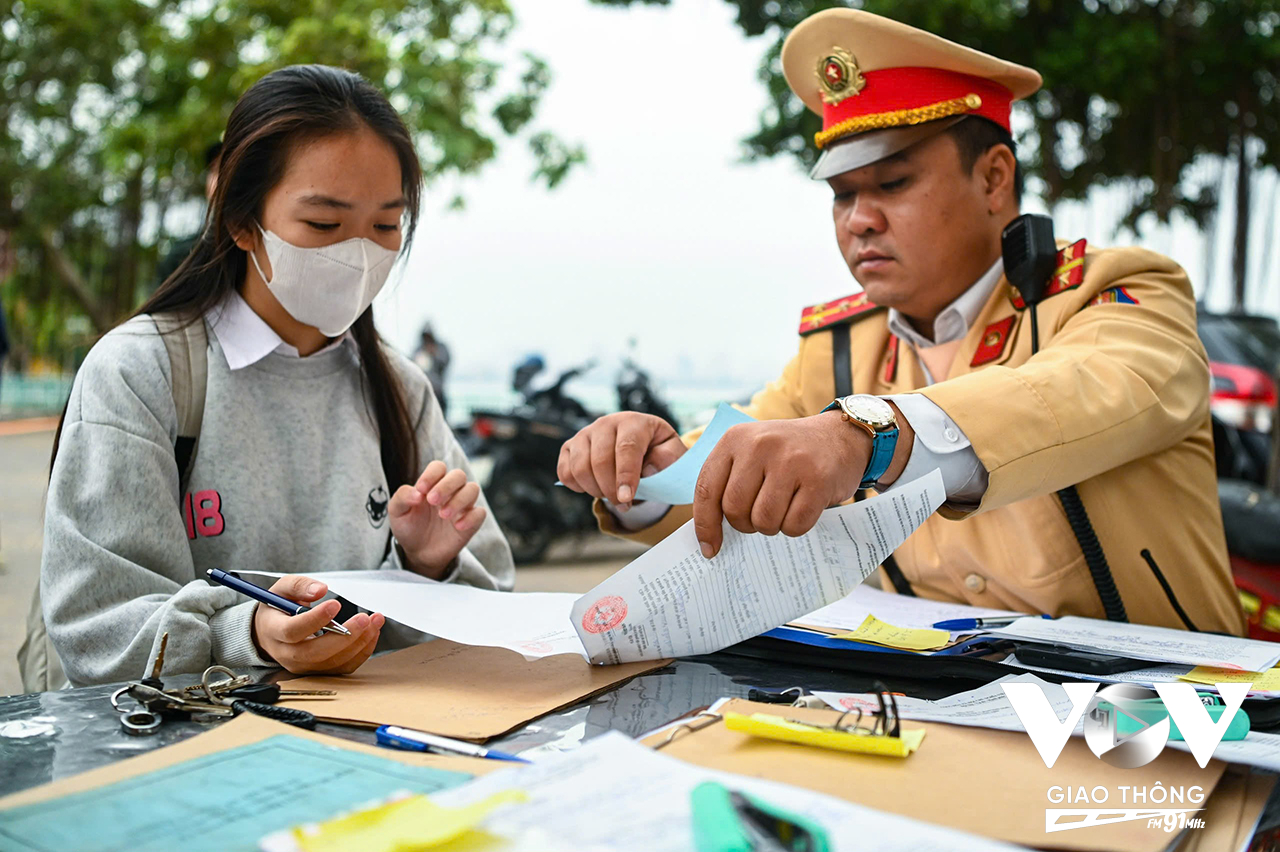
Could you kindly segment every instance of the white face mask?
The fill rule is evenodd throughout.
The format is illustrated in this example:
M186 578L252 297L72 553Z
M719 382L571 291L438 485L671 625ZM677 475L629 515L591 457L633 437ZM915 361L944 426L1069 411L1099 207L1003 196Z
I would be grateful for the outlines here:
M248 254L268 288L288 313L298 321L315 327L328 337L336 337L344 333L368 307L385 283L398 252L384 248L368 238L353 238L323 247L306 248L293 245L258 225L274 276L268 281L253 251Z

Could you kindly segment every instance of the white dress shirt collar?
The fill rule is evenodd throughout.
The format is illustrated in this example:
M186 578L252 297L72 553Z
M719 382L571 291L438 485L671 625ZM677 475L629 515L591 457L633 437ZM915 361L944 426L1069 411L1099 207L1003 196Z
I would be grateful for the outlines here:
M274 352L290 357L302 357L296 348L283 340L249 305L239 292L233 291L222 303L210 310L206 317L222 349L230 370L235 371L254 364ZM317 355L331 350L349 342L354 346L355 342L350 329L312 355Z
M934 339L930 340L916 330L905 316L892 307L888 312L888 328L895 335L917 349L930 347L963 339L982 310L1003 273L1003 258L997 260L977 281L939 314L933 325Z

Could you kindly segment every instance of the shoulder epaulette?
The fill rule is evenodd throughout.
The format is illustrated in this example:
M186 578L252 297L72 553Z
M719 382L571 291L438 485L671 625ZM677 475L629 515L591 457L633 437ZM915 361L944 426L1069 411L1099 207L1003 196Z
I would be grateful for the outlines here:
M852 321L870 315L882 307L868 301L865 291L821 304L805 307L802 313L798 334L805 335L828 328L840 323Z
M1077 287L1083 282L1084 273L1083 266L1087 239L1081 239L1059 251L1057 255L1057 265L1044 295L1047 298ZM1011 300L1015 309L1021 310L1027 307L1021 296L1015 290Z

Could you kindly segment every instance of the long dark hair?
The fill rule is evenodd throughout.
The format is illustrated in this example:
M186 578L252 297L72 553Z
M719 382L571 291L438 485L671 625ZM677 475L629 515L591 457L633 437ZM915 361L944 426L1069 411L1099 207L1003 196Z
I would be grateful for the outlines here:
M200 238L189 256L133 315L173 313L186 323L195 323L239 286L246 273L247 254L234 243L233 233L253 229L261 219L263 199L284 175L289 154L300 142L368 127L392 146L399 160L408 217L401 251L408 250L417 223L422 180L421 167L408 128L384 95L357 73L324 65L298 65L272 72L255 83L237 102L229 118L219 158L217 182ZM382 464L390 491L417 480L420 470L413 425L404 390L381 344L370 307L363 312L351 329L359 350L363 378L380 438ZM55 458L62 428L60 421L53 452Z

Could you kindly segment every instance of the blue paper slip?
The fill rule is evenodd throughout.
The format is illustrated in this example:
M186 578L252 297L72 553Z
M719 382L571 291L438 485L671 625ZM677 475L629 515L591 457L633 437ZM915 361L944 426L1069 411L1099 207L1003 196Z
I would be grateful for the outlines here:
M652 500L675 505L693 504L695 486L703 464L725 432L732 426L749 422L756 422L753 418L725 403L721 403L715 415L695 444L687 450L685 454L667 468L651 476L640 479L635 496L636 500Z
M211 754L81 793L0 812L0 847L9 852L171 852L176 848L209 846L230 852L255 852L262 836L301 823L321 821L360 804L381 800L400 789L427 794L466 783L471 775L410 765L282 734L260 742Z

